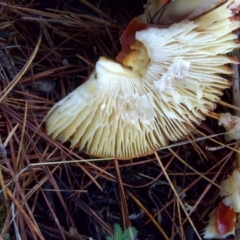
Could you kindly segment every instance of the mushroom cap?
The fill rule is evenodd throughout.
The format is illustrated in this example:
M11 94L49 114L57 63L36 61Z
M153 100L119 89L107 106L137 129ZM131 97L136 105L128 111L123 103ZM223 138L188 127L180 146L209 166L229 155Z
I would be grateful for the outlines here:
M236 60L223 55L240 46L233 41L238 37L232 31L238 28L238 21L230 19L232 14L226 3L218 8L222 11L221 18L215 10L193 21L186 20L172 25L167 28L150 27L136 32L135 37L136 41L130 46L130 51L119 63L102 57L98 61L95 69L86 82L54 106L50 111L45 119L47 133L53 137L63 142L70 140L73 147L77 147L91 155L102 157L112 157L120 159L128 159L149 154L166 145L171 141L177 141L190 133L196 124L200 124L214 107L224 89L228 88L231 84L218 74L232 74L232 70L224 64L233 63L238 64ZM206 17L212 24L207 24Z
M230 9L235 12L239 10L240 0L199 0L195 1L183 0L176 0L169 2L164 7L164 1L158 0L148 0L145 6L145 12L139 16L138 15L138 20L144 23L148 23L150 22L154 24L164 25L179 22L185 19L191 20L196 18L216 8L217 8L223 4L227 3Z
M170 24L178 22L186 18L187 15L191 13L194 9L198 8L205 0L192 1L186 0L175 0L170 2L163 13L159 10L163 8L165 3L163 2L165 1L157 0L148 0L146 5L145 6L145 12L137 18L142 22L148 23L150 21L155 24ZM160 13L161 14L162 14L161 18L159 18Z

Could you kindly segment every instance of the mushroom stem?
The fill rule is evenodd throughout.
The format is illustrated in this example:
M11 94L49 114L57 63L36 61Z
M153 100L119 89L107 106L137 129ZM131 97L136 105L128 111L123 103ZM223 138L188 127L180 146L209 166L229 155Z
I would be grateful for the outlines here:
M219 120L219 114L218 114L214 112L209 112L208 116L214 119Z
M230 108L234 110L240 111L240 108L231 104L227 103L223 101L221 101L217 102L223 106Z

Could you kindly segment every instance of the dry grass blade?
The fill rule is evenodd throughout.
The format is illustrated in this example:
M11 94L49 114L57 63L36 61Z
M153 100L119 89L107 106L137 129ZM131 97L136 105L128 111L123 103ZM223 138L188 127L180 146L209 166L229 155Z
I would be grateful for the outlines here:
M186 215L194 230L198 238L201 240L201 237L198 232L197 229L196 229L194 224L190 218L189 215L186 210L178 194L169 177L159 157L157 153L155 153L155 155L162 170L168 182L171 187L173 192L174 192L175 196L177 199L182 208L182 209Z
M7 188L7 193L9 197L13 202L17 208L22 214L24 219L26 222L30 227L33 231L32 233L35 232L35 233L39 238L40 239L44 240L44 238L39 230L37 225L33 223L31 219L30 219L28 215L24 210L21 205L14 196L12 192Z
M165 240L169 240L169 239L165 232L161 227L156 221L154 218L149 212L141 203L132 193L128 193L129 195L140 208L141 209L143 210L150 219L160 232L163 236Z
M225 147L237 153L240 153L238 149L233 148L228 145L225 144L213 139L214 138L209 138L211 141L216 143L221 146ZM198 130L196 130L198 133L206 137L206 135L202 132Z
M124 190L122 181L121 176L119 169L119 164L117 159L114 160L116 169L118 183L119 185L119 189L120 199L122 211L123 221L123 225L125 229L129 228L131 225L130 223L128 210L126 198Z
M173 155L174 156L181 162L184 164L190 169L194 172L196 173L203 178L209 182L213 185L218 186L216 187L220 188L220 186L212 181L212 180L209 179L201 173L196 170L188 164L180 157L179 156L179 155L174 152L170 147L169 150Z
M201 239L199 234L206 224L208 214L218 201L219 182L230 172L233 153L239 153L235 142L225 143L224 138L225 131L217 124L218 112L225 112L231 109L238 109L238 105L232 106L232 94L228 89L216 110L191 136L178 142L173 142L169 145L158 150L158 154L135 159L128 161L94 158L71 148L69 143L61 144L45 134L43 120L50 108L57 102L84 82L100 56L115 58L120 49L119 37L130 20L143 12L143 1L128 0L116 1L107 0L53 1L41 0L14 1L0 1L0 90L0 135L2 155L0 159L0 220L1 238L24 239L106 239L106 235L114 235L113 227L116 222L124 229L133 226L138 230L138 238L151 240L166 239L176 240L183 239ZM238 83L238 76L233 76ZM189 206L188 213L184 206ZM214 151L206 150L206 146Z
M219 105L220 104L226 107L227 107L236 111L240 111L240 107L235 105L224 102L223 101L219 101Z
M37 53L40 46L41 41L42 37L42 31L40 31L40 33L38 41L34 50L32 54L28 60L25 65L22 69L16 76L12 81L1 93L0 101L1 103L4 99L15 86L17 85L21 78L28 69L32 63L33 60Z

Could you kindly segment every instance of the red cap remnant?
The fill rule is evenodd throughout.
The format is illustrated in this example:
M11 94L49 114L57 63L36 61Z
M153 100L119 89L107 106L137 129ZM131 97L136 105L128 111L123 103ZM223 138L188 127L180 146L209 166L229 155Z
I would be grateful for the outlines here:
M218 233L222 235L227 234L227 233L232 231L235 226L235 218L236 214L234 210L224 204L223 202L224 201L220 202L217 208L217 210L215 214L215 226Z
M130 21L130 22L120 38L120 41L122 48L121 52L119 53L117 57L116 56L117 61L121 62L131 50L130 47L130 46L134 44L136 40L135 37L135 33L138 31L143 30L147 28L147 24L146 23L138 22L140 21L136 18L135 18Z

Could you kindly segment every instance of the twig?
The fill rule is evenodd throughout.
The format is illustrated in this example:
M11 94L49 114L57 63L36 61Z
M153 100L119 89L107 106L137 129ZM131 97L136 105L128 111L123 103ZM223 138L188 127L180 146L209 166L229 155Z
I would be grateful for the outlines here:
M236 110L235 111L235 115L239 117L240 115L240 93L239 76L239 72L238 65L234 64L232 64L233 74L234 72L233 82L233 86L232 90L233 96L233 105L237 107L232 109ZM235 240L240 240L240 213L236 213L235 233ZM240 168L240 153L236 153L235 158L236 156L236 167L239 172ZM240 140L238 140L238 144L237 148L240 152Z

